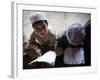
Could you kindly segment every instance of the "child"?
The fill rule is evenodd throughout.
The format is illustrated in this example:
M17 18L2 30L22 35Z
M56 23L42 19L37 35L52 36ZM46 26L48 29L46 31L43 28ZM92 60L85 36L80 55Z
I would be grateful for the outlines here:
M84 52L83 45L83 41L85 37L85 33L84 29L81 24L75 23L71 25L68 29L69 30L64 31L61 35L58 36L58 40L57 47L60 49L56 51L59 53L57 54L62 53L61 55L56 58L56 62L55 67L66 67L71 66L69 67L73 66L77 66L81 65L85 63L84 58ZM61 50L62 50L62 52L58 51Z
M29 53L26 54L32 57L32 61L33 60L39 57L48 51L52 50L52 52L55 48L55 41L56 39L53 33L50 32L50 30L48 30L48 23L47 18L45 14L46 13L39 12L34 13L30 18L30 22L31 20L32 27L34 30L30 37L29 43L27 47L26 51L31 49L33 52L31 54Z

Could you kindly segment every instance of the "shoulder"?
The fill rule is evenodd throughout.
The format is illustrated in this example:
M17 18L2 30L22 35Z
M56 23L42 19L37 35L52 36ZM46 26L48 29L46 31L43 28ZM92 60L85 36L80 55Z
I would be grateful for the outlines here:
M56 37L56 35L53 31L49 30L48 31L49 38L51 36L52 37Z
M48 28L48 33L53 34L54 36L55 32L49 29Z
M34 41L36 37L36 32L34 30L30 36L30 41Z
M68 45L68 41L66 35L65 37L65 32L62 32L58 34L57 39L57 44L58 46L63 48L63 49L67 47Z
M30 38L35 36L37 34L35 33L37 32L33 31L30 36Z
M57 38L59 39L65 37L65 31L61 31L63 32L58 33Z

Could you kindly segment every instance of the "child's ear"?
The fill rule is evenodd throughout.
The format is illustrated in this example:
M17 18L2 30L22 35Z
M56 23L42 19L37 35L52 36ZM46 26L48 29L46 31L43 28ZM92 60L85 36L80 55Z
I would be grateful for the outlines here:
M34 24L32 24L32 28L34 28Z
M32 24L32 28L35 30L36 30L36 26L35 28Z

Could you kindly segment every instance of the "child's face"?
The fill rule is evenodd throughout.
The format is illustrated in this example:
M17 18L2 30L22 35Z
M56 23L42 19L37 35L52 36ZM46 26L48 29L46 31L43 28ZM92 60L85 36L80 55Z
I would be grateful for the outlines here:
M77 31L71 30L73 31L68 34L71 41L77 44L80 44L82 41L83 40L81 31Z
M40 36L42 38L46 37L47 33L48 33L48 29L47 28L48 26L45 21L38 21L40 22L36 22L34 25L34 29L37 33L39 37Z

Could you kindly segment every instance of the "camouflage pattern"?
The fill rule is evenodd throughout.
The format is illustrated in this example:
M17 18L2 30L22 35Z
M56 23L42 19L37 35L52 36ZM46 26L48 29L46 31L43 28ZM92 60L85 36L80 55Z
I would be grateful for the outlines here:
M54 34L49 31L48 32L47 36L46 37L41 39L37 34L35 31L31 34L30 38L29 43L27 47L27 51L26 49L27 54L33 57L34 58L36 58L42 55L46 52L50 50L55 50L55 44L56 38ZM31 52L30 53L30 51L31 51Z

